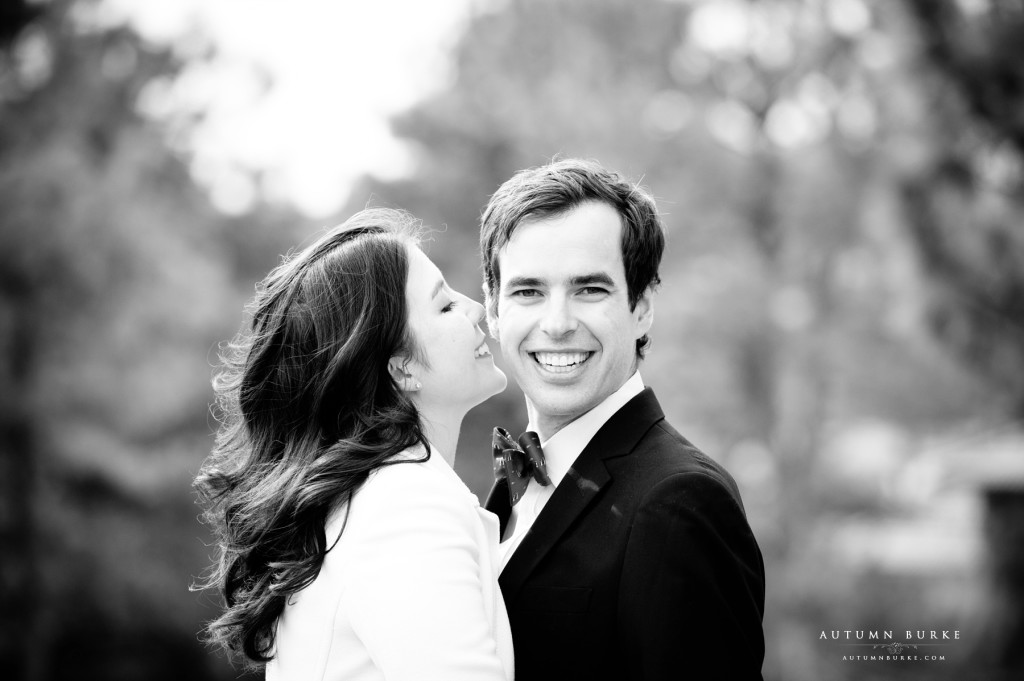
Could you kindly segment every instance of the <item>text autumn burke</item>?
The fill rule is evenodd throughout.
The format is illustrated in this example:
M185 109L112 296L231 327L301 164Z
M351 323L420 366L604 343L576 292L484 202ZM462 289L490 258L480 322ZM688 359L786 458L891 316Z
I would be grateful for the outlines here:
M869 631L857 630L822 630L818 640L876 640L881 641L894 639L894 630ZM947 631L925 630L905 630L906 641L943 640L960 640L960 630Z

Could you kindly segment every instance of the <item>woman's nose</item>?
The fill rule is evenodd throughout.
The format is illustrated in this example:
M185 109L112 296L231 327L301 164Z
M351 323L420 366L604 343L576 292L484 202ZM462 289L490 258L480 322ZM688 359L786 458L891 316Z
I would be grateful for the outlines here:
M467 317L475 324L479 324L485 319L485 310L482 304L467 297L463 296L466 300Z

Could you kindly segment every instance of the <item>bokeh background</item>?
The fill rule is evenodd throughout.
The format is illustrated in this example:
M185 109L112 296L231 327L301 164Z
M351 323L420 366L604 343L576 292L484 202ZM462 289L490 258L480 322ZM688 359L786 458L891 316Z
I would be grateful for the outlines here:
M3 678L32 680L233 679L242 674L197 641L199 630L217 611L217 596L188 591L213 556L190 486L217 426L209 411L217 345L237 332L254 285L288 251L368 204L407 208L437 230L427 248L456 288L479 296L477 220L488 196L515 171L561 155L594 158L639 180L656 195L670 233L650 355L642 370L677 428L735 474L766 559L766 680L920 679L1020 680L1024 674L1024 7L1020 0L456 0L436 2L5 0L0 13L0 664ZM873 652L819 637L836 630L960 631L960 640L916 652L945 655L943 662L849 662L841 656ZM489 487L488 432L492 424L523 425L522 396L513 388L469 414L456 467L478 495Z

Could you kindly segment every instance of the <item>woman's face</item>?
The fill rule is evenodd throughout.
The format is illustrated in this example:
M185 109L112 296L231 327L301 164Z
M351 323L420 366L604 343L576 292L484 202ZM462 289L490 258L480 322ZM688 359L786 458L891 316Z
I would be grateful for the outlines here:
M486 335L479 326L485 315L482 305L451 289L434 263L417 246L409 246L409 269L406 292L410 331L418 350L417 357L408 362L406 369L421 386L417 394L417 402L421 410L437 409L442 411L459 410L462 414L506 387L506 376L495 366L486 342Z

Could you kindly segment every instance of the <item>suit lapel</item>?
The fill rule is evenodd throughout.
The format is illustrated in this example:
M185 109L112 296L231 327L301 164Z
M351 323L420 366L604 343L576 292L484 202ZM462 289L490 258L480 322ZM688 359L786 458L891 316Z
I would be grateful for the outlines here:
M665 418L651 388L646 388L614 414L599 430L577 458L502 571L499 581L506 600L515 596L528 576L574 522L598 496L601 490L612 481L604 460L629 454L643 435L658 421ZM488 498L487 508L491 511L491 498L497 490L497 484ZM508 506L507 488L503 505Z

